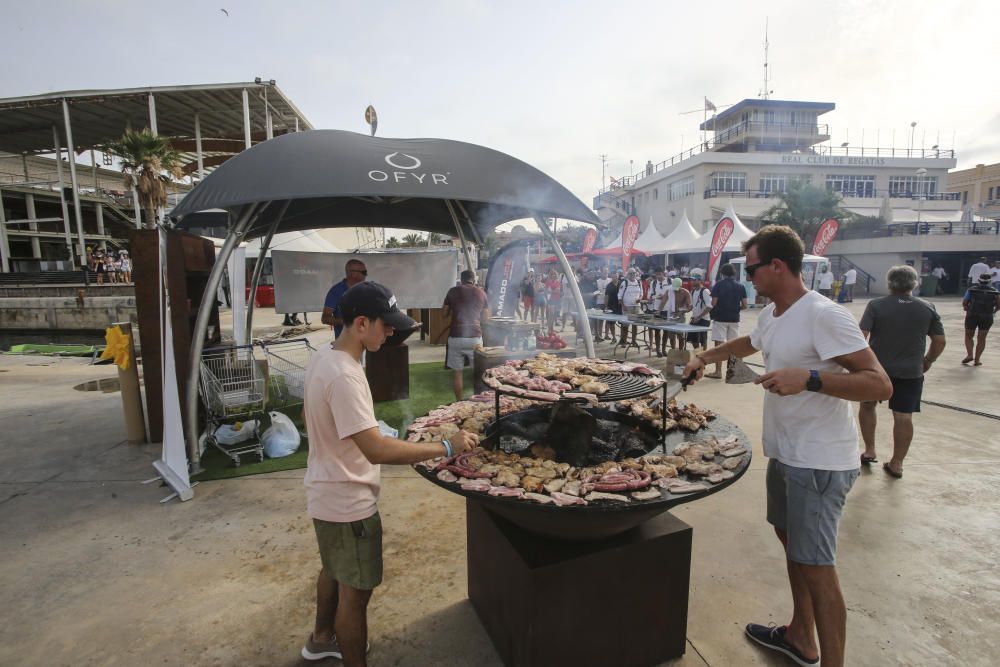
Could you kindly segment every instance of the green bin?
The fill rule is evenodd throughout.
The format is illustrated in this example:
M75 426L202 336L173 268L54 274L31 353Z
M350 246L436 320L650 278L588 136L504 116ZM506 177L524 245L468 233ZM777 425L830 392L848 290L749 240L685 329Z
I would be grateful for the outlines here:
M932 274L928 274L921 277L920 290L920 296L931 297L937 295L938 282L938 278Z

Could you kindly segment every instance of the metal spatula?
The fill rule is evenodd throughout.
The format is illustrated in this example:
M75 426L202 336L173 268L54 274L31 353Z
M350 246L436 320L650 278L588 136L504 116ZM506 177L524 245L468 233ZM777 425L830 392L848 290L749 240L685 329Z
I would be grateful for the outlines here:
M735 356L731 356L728 363L725 381L728 384L742 384L754 382L760 375L749 367L745 362Z

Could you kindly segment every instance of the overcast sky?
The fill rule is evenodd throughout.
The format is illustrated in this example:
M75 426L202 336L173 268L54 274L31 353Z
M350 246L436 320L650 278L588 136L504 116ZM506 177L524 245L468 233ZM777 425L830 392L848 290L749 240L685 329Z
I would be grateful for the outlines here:
M838 108L821 119L831 125L834 142L872 145L878 128L881 146L907 146L911 121L917 121L915 145L956 147L960 168L1000 161L1000 41L996 37L1000 11L989 1L881 1L636 2L427 0L394 2L183 0L159 4L143 0L3 2L1 98L66 90L245 81L271 77L316 127L366 131L362 112L370 102L379 111L379 135L395 137L442 137L486 145L527 161L562 182L588 204L601 185L601 154L608 154L610 175L628 174L630 159L638 172L648 159L657 162L697 143L703 96L721 107L758 94L762 87L764 18L768 16L773 98L835 102Z

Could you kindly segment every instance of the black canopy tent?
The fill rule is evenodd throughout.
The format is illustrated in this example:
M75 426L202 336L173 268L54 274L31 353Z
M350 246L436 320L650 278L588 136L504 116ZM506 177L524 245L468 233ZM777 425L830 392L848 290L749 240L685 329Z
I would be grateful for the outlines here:
M587 321L585 304L568 261L545 219L550 217L570 219L599 226L603 224L588 207L563 186L527 163L486 147L443 139L390 139L337 130L316 130L285 135L260 143L230 159L198 184L168 216L170 224L179 229L226 225L227 235L206 286L206 294L215 293L231 251L243 240L264 237L251 282L252 295L272 236L279 232L338 227L394 227L460 237L468 266L473 269L467 245L470 238L478 243L500 223L532 217L554 249L569 280L582 323ZM195 324L184 413L189 460L196 468L199 461L197 423L198 373L212 299L203 299ZM584 339L588 356L594 356L593 340L585 326ZM252 325L252 308L248 308L248 336Z

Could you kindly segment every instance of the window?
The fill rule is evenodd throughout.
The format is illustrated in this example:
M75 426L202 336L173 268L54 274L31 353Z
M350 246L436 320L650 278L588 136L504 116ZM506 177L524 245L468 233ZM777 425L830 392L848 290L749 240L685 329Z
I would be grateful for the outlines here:
M670 201L674 201L679 200L694 194L694 176L684 178L670 184L669 197Z
M963 206L967 204L968 198L968 191L963 191L962 196L962 200Z
M759 190L764 193L778 193L785 192L790 183L797 182L806 184L810 182L810 176L801 174L762 173L760 177Z
M653 193L653 197L654 201L657 200L658 200L658 189L656 188L654 188Z
M993 196L994 187L990 187L989 190L989 198L988 196L989 201L992 201L994 197Z
M827 175L826 180L827 189L832 191L837 192L849 197L875 197L875 175Z
M746 172L731 172L726 171L713 173L711 177L712 189L717 191L726 192L741 192L746 191Z
M927 176L907 175L905 176L890 176L889 183L889 191L891 197L906 197L911 196L937 194L938 177L934 176Z

